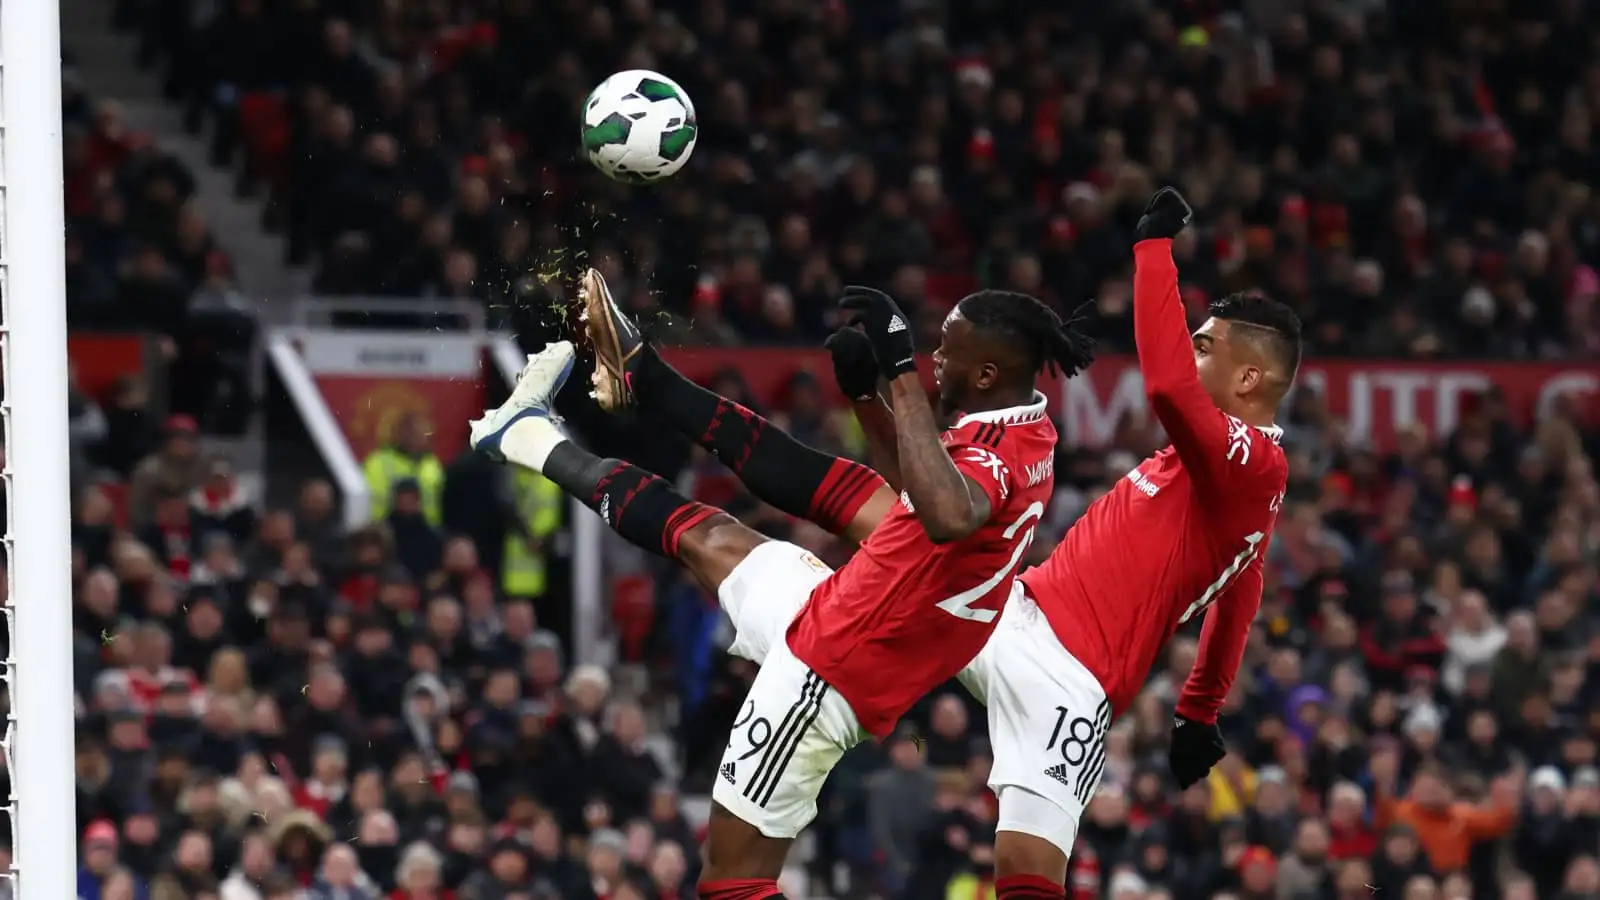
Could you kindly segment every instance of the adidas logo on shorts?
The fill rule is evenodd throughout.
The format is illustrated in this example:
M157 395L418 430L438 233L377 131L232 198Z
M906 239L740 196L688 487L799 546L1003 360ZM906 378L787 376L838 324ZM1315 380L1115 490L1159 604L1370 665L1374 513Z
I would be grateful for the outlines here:
M1044 773L1047 776L1052 778L1068 788L1074 788L1074 783L1070 778L1071 773L1068 766L1064 763L1052 766L1046 769Z
M720 769L720 774L729 784L736 784L736 772L734 764L732 761L724 763Z
M886 333L895 333L905 331L907 326L903 319L898 315L894 315L891 319L886 328Z

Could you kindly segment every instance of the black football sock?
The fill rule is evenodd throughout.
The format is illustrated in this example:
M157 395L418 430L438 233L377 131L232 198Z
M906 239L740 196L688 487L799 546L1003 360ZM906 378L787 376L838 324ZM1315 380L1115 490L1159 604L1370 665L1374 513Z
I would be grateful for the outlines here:
M788 514L811 521L832 533L842 533L853 517L884 481L869 467L807 447L748 408L698 386L665 362L648 346L642 351L635 388L641 407L669 424L721 460L758 499Z
M717 513L717 509L685 498L660 477L636 466L613 459L597 457L570 441L564 441L554 446L542 467L542 473L566 492L596 511L614 531L638 547L676 559L679 540L689 530Z

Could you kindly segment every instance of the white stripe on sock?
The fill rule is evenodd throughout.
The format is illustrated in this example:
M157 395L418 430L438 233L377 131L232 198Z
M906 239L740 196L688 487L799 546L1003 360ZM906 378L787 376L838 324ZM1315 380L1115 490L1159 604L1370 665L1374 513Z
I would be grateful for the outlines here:
M507 460L527 468L540 472L553 449L568 438L550 421L544 417L530 416L520 419L511 425L501 439L500 448Z

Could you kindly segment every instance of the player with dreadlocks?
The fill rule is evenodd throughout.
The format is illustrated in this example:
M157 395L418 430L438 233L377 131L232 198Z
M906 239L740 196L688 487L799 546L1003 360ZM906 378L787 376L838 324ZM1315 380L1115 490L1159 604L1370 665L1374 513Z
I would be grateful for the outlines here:
M934 359L941 409L959 418L942 434L920 379L908 319L889 296L867 288L848 288L840 304L856 328L834 345L865 348L872 393L880 375L888 381L900 495L870 469L805 447L750 410L695 385L663 361L613 300L599 273L589 270L580 289L595 355L594 396L609 411L635 406L718 456L762 500L792 515L807 518L862 545L837 573L797 545L768 539L718 509L691 502L656 476L621 461L598 458L571 441L555 423L552 397L574 367L574 347L562 341L531 357L507 403L472 424L472 444L481 452L538 471L598 512L613 529L633 543L675 559L716 595L737 629L732 651L762 664L734 726L718 775L699 896L708 900L760 900L784 896L775 885L794 837L814 818L820 786L843 753L870 735L886 736L914 701L967 666L991 634L1052 490L1055 432L1034 379L1047 360L1070 377L1091 362L1091 342L1057 320L1042 319L1024 294L980 294L960 303L946 320ZM1054 334L1042 342L1034 324Z
M946 327L957 322L1006 339L1017 351L1005 364L1010 370L1004 374L1009 380L1031 383L1036 374L1073 374L1080 366L1089 345L1075 318L1066 322L1050 307L1030 295L1006 291L986 290L968 296L957 304ZM892 409L878 393L877 367L871 342L859 330L840 329L825 342L831 353L841 389L852 401L858 419L862 421L872 460L891 485L901 484ZM935 374L943 413L947 415L961 407L959 394L945 389L947 379L953 387L967 379L963 361L934 352ZM1053 458L1046 458L1041 464L1053 468Z
M1226 752L1215 719L1236 674L1262 592L1262 560L1286 486L1287 465L1273 421L1276 408L1292 384L1300 359L1300 322L1291 309L1259 294L1236 294L1212 304L1210 319L1190 335L1170 247L1193 213L1178 192L1168 187L1154 195L1136 229L1133 326L1148 403L1173 443L1132 470L1087 510L1043 564L1020 575L994 635L959 677L987 707L994 758L989 782L1000 802L995 849L997 900L1059 900L1082 811L1097 790L1106 762L1105 738L1112 720L1131 704L1163 646L1181 624L1205 613L1199 656L1178 700L1170 753L1172 773L1183 788L1201 779ZM835 353L835 372L842 386L857 384L865 368L852 356ZM874 451L884 449L882 416L863 417L879 435ZM874 459L894 484L894 463Z

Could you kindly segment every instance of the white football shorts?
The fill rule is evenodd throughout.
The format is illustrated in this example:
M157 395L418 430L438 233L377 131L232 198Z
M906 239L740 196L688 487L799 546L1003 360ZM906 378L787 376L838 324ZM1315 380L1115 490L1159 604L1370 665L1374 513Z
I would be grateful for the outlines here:
M718 587L718 600L735 627L735 638L728 651L761 665L733 727L712 793L715 802L771 838L794 838L816 817L818 796L828 774L846 751L868 738L847 702L789 650L785 633L816 585L831 575L832 570L811 553L791 543L770 541L755 548Z
M958 678L986 706L994 758L989 781L999 800L998 830L1020 832L1048 840L1070 856L1084 809L1097 791L1106 764L1106 736L1111 724L1111 705L1097 679L1062 646L1041 610L1017 580L995 630L981 652Z

